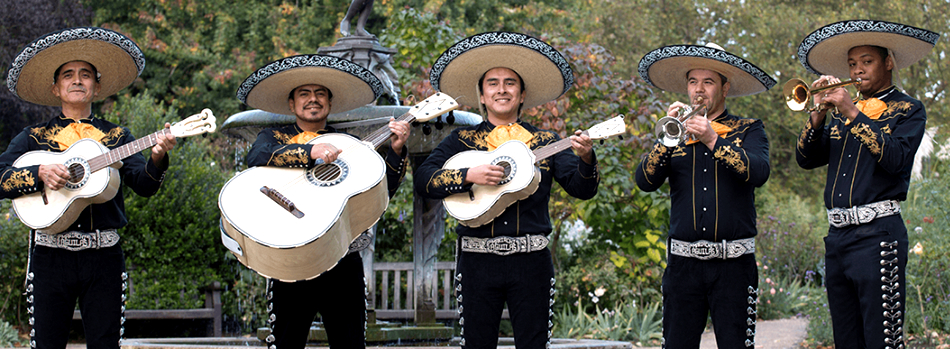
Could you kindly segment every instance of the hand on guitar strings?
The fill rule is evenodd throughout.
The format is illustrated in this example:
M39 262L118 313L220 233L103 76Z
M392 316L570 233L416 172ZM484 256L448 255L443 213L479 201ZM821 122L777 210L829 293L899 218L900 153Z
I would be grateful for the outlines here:
M589 164L593 163L592 149L593 145L593 140L588 135L583 133L581 130L576 130L574 135L570 136L572 149L576 155L580 157L585 163Z
M390 137L391 143L391 147L396 154L402 157L402 150L408 139L410 130L410 126L408 122L404 121L395 121L395 118L391 118L389 122L389 128L392 133Z
M156 145L152 147L151 157L154 164L160 164L167 152L174 148L177 143L176 137L170 132L166 132L157 134ZM167 130L171 128L171 124L166 122L164 128Z
M310 157L315 160L321 160L323 164L327 164L331 163L336 160L338 156L342 153L342 150L328 143L321 143L315 144L311 147Z
M69 173L64 165L60 164L54 164L50 165L40 165L38 172L40 179L46 186L52 190L58 190L64 187L70 177Z
M480 185L497 185L505 176L503 167L497 165L486 164L477 166L468 169L465 180L466 184L472 183Z

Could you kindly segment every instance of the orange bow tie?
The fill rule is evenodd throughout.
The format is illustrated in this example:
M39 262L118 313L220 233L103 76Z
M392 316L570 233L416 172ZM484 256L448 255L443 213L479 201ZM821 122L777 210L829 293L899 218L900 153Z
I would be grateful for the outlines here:
M866 115L873 120L877 120L888 108L886 103L876 98L868 98L857 102L856 105L860 111Z
M321 134L313 132L308 131L304 131L290 139L290 143L297 144L303 144L308 142L314 138L321 135Z
M60 150L65 150L80 139L87 138L100 142L105 137L105 133L104 133L90 124L75 122L65 127L52 138L59 143Z
M533 134L525 129L517 123L514 123L510 125L503 125L497 126L490 132L486 138L488 149L490 151L494 150L502 144L510 140L517 140L526 144L533 139Z
M715 121L710 121L710 124L714 131L720 136L721 136L729 132L733 131L733 128L727 126ZM686 145L691 145L700 141L691 135L686 141Z

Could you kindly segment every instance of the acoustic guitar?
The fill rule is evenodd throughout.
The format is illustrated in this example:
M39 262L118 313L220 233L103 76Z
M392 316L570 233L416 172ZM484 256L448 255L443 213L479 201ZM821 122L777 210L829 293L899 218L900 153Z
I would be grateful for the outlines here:
M41 191L13 199L13 207L17 216L25 225L48 234L60 233L70 226L87 206L109 201L115 196L121 183L118 169L124 159L156 145L158 137L169 134L179 137L187 137L216 131L215 117L209 109L205 109L200 112L174 124L170 128L161 130L111 150L94 140L86 138L76 142L63 152L39 151L31 151L22 155L13 163L13 167L25 167L35 165L64 164L70 174L70 178L63 188L53 191L44 186Z
M540 171L534 164L571 147L570 138L565 138L533 151L523 142L515 140L506 142L492 151L483 151L473 150L461 152L448 159L442 169L454 169L469 168L484 164L498 165L504 167L505 177L496 185L482 185L474 184L468 192L454 194L442 199L447 212L458 220L460 224L470 227L478 227L490 222L500 215L508 206L531 195L537 190L541 177ZM599 124L583 132L593 139L603 139L624 133L626 128L622 114Z
M221 190L218 202L221 213L222 243L246 266L264 276L290 282L315 278L335 265L347 252L351 242L376 223L385 211L389 202L387 184L385 180L386 163L376 150L390 137L391 133L387 124L361 140L344 134L325 134L316 137L306 144L328 143L343 151L334 162L304 169L262 166L250 168L239 173L227 182ZM396 121L424 122L458 108L458 103L447 94L437 93L414 106Z

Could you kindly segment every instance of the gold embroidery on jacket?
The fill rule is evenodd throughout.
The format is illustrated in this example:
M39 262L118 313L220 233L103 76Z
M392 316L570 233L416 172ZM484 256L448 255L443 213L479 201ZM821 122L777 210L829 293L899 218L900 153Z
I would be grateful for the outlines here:
M831 127L829 136L832 140L833 139L837 140L842 138L839 130L838 125L836 125Z
M805 122L805 127L803 128L798 140L797 145L798 149L803 149L805 145L804 143L808 136L809 132L812 128L811 121L807 118Z
M45 127L35 127L30 130L31 136L36 140L38 144L44 144L52 148L60 149L58 144L54 147L50 144L54 142L55 135L59 133L63 128L62 126L54 126L49 128Z
M102 138L99 142L108 147L115 146L122 138L124 134L124 129L120 127L115 127L107 132Z
M285 166L299 164L305 164L309 163L309 158L306 152L303 148L296 148L273 156L272 159L272 163L276 166Z
M892 132L891 128L890 130L890 125L885 125L881 128L882 132L883 132L887 134L891 134Z
M553 142L555 138L555 133L548 131L540 131L533 133L534 138L528 143L529 149L535 149L540 147L545 146Z
M431 186L437 188L452 185L461 185L463 181L461 174L461 170L455 169L448 169L446 170L442 170L439 174L432 178L431 182Z
M3 182L2 186L3 190L8 191L12 191L18 188L25 187L31 187L35 185L35 181L33 177L31 172L27 169L22 169L24 170L12 172L9 178Z
M489 132L485 131L469 130L463 130L459 132L459 138L462 143L468 147L472 149L488 149L486 138Z
M672 154L671 153L671 157L675 157L686 156L685 148L682 146L679 145L675 147Z
M742 146L742 140L741 138L737 138L732 142L735 146L740 147Z
M655 143L653 151L649 153L644 166L645 173L649 175L654 175L657 166L660 162L662 153L665 153L668 149L663 145L659 143Z
M904 115L913 108L913 103L906 101L893 101L887 104L888 108L876 121L880 122Z
M714 152L714 157L722 161L727 165L733 167L737 173L742 174L746 173L747 168L745 163L741 159L740 154L730 147L721 147Z
M290 143L290 139L294 138L293 137L289 135L276 130L273 131L273 136L279 143L284 144L288 144Z
M869 151L874 155L880 155L881 147L877 140L877 134L871 129L869 125L865 124L860 124L851 128L851 133L863 144L867 146Z

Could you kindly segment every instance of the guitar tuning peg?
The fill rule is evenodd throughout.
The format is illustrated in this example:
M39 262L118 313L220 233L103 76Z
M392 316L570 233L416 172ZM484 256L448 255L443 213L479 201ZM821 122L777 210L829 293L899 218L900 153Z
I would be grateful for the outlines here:
M447 118L446 116L446 122L450 125L454 125L455 120L454 111L450 111L448 114Z
M603 145L604 144L604 140L602 138L599 143L601 144L599 145Z
M622 141L623 140L623 136L621 135L617 137L620 138L618 139Z
M434 126L437 130L442 130L443 126L443 123L441 119L436 119Z
M424 123L422 127L424 135L430 135L432 131L431 128L431 127L428 123Z
M417 121L412 121L411 124L412 127L417 127L419 126L419 122Z

